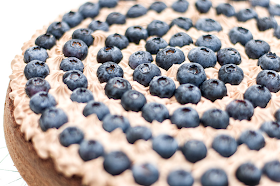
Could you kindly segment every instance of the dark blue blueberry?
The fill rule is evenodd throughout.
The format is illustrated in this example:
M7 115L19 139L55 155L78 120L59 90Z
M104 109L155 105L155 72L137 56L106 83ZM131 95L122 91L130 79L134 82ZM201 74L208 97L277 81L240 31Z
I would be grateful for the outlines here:
M107 22L102 22L98 20L94 20L89 24L88 28L92 30L93 31L99 30L107 32L108 30L109 32L109 26Z
M33 46L35 47L31 47L27 49L24 53L24 62L27 63L28 63L34 60L39 60L45 62L46 62L46 61L49 57L47 52L46 49L42 48L39 46Z
M246 43L253 39L253 35L252 34L248 29L241 27L234 27L234 28L230 30L229 35L228 33L231 42L234 44L239 43L243 45L244 47L246 44Z
M280 39L280 26L278 26L274 31L273 35L277 38Z
M261 178L262 173L260 169L258 169L255 165L250 162L248 162L243 164L238 167L235 174L237 179L242 182L246 185L258 185Z
M129 42L126 36L124 36L116 33L111 35L110 35L106 38L105 43L106 46L115 46L119 48L121 50L125 48L129 45Z
M209 0L196 0L195 4L196 8L198 11L198 12L203 13L207 13L210 9L212 6L212 2Z
M208 169L202 176L200 180L202 185L203 186L229 186L228 179L226 172L224 170L217 168L211 168L213 169Z
M256 82L258 85L262 85L264 86L271 92L277 93L280 89L280 75L276 72L272 70L263 70L257 75Z
M60 70L67 71L74 70L78 70L82 72L83 72L84 68L84 63L83 65L82 61L75 57L68 57L70 58L66 58L61 61L60 66Z
M54 97L48 93L46 92L41 91L32 96L29 103L30 108L33 112L37 114L41 113L47 109L51 107L53 107L57 105L57 103Z
M244 77L244 74L242 69L236 65L234 64L226 64L221 67L218 72L218 76L219 80L223 81L225 84L228 83L232 85L239 85L242 81Z
M250 3L253 7L258 6L264 7L267 8L270 6L270 0L251 0L249 1Z
M99 4L97 3L87 2L85 3L81 6L80 6L79 10L78 10L81 15L85 18L89 18L88 17L92 18L96 17L99 13Z
M185 60L185 56L183 52L179 48L171 47L167 47L169 48L165 48L159 51L156 56L156 64L160 67L166 70L167 70L174 64L180 64L184 62Z
M273 4L275 5L271 4L268 9L270 14L270 16L280 16L280 5L278 4Z
M224 83L224 82L221 81L216 79L209 79L205 81L204 81L201 86L200 88L202 96L212 101L213 102L218 99L222 99L223 97L227 96L227 89Z
M192 84L182 84L176 89L175 93L175 97L177 101L181 104L185 104L189 103L196 104L201 100L201 93L199 88Z
M259 131L250 130L246 130L242 132L238 140L238 144L240 145L243 144L247 145L248 148L252 150L259 150L265 146L265 140L261 132Z
M222 30L222 27L219 22L216 21L212 19L208 18L201 18L199 19L198 19L195 25L196 29L199 30L206 31L204 32L218 31L218 32Z
M72 39L78 39L84 41L87 45L88 47L93 44L94 40L93 36L91 35L93 32L92 30L85 28L80 28L82 29L78 29L74 31L72 35Z
M171 5L173 6L171 6L174 11L183 13L187 11L189 4L189 2L185 0L178 0Z
M107 82L111 79L115 77L123 77L124 73L122 68L117 64L113 62L106 62L99 66L97 70L97 75L98 79L100 82L101 83Z
M50 49L54 46L56 45L56 38L52 35L48 33L41 35L35 40L35 44L41 47L42 48L46 49Z
M125 36L128 38L129 42L132 42L136 44L139 44L140 40L146 40L148 36L148 31L142 27L140 26L132 26L128 28L125 33Z
M206 74L203 68L200 64L196 63L186 63L182 65L181 65L178 70L177 73L177 80L178 80L180 84L187 84L189 83L194 85L198 87L206 80Z
M97 102L93 100L89 102L88 102L83 111L83 115L86 117L92 114L93 114L97 115L98 119L102 121L107 114L110 114L109 108L103 103L101 102Z
M232 137L228 135L222 134L215 137L212 143L212 148L222 156L225 157L229 157L233 155L236 152L238 144L237 144L236 140Z
M98 51L97 55L97 59L98 63L113 62L118 64L123 58L122 52L121 51L118 47L114 46L107 46L102 48Z
M259 66L264 70L273 70L277 72L279 72L280 70L280 57L275 54L276 53L269 52L265 54L258 59L258 66Z
M130 124L128 119L122 116L118 115L111 115L109 114L105 116L103 120L103 124L102 125L104 130L108 132L111 132L118 128L122 129L124 133L125 132L126 132L129 127L130 129Z
M130 90L126 92L125 92L121 99L121 104L126 111L134 111L136 112L141 111L142 107L146 104L147 101L144 95L141 93L135 90Z
M78 151L81 158L85 161L89 161L97 158L103 155L104 153L104 149L101 143L95 140L91 140L87 141L88 140L82 140L84 141L80 144L79 151Z
M195 44L197 46L201 47L205 47L209 48L215 52L219 51L221 47L221 45L222 45L220 40L217 36L213 35L202 35L204 36L200 36L197 40Z
M250 120L254 113L254 107L251 103L250 101L246 100L234 100L228 104L226 108L226 110L229 116L237 120Z
M174 124L180 129L184 127L187 128L193 128L198 127L200 122L199 120L199 116L196 110L190 107L182 107L178 109L174 111L174 112L170 118L172 124Z
M145 51L138 51L134 53L129 57L129 61L128 63L131 68L134 69L139 65L145 63L149 63L153 62L153 58L152 56L149 52Z
M122 25L126 23L126 17L122 14L118 12L113 12L111 13L107 16L106 21L108 24L108 25L119 24L117 25Z
M63 15L65 16L62 17L62 21L67 23L70 27L71 28L78 26L83 20L84 18L79 12L75 12L71 11L69 12Z
M26 65L24 69L24 74L25 76L28 80L35 77L39 77L44 78L49 75L50 71L48 66L45 62L37 60L33 60Z
M86 103L92 100L94 100L94 99L93 95L91 91L85 88L78 88L74 90L71 95L70 98L73 102L84 103Z
M158 136L153 138L152 142L152 146L153 150L154 150L163 158L167 159L173 156L177 150L178 148L178 142L171 136L164 134L162 134Z
M155 35L159 37L161 37L166 34L169 30L169 25L165 22L159 20L155 20L151 22L147 27L148 35L151 36Z
M64 34L66 32L69 30L70 30L70 29L69 25L65 22L61 21L63 22L55 22L50 25L47 30L47 33L52 34L56 39L60 39Z
M217 59L217 58L214 51L206 47L198 47L191 49L188 54L188 58L190 61L191 62L198 63L204 68L214 67L216 65Z
M148 10L143 6L140 4L136 4L132 6L128 11L126 15L127 17L132 18L136 18L142 16L146 14Z
M122 173L126 170L130 168L131 164L131 162L130 160L124 152L120 151L113 151L106 155L105 154L103 165L104 168L109 174L114 175L118 175Z
M245 91L244 95L244 99L245 99L251 102L254 107L260 106L258 107L264 108L266 107L271 98L271 94L270 92L265 86L261 85L252 85Z
M217 59L218 63L222 66L228 64L232 64L239 65L241 62L242 61L240 53L234 48L222 48L224 49L220 49L217 53Z
M207 156L207 149L205 145L202 141L196 140L188 140L181 148L181 150L185 157L189 162L194 163L203 159Z
M135 165L132 167L132 171L134 179L137 184L146 186L151 185L156 182L159 178L159 172L157 168L152 164L148 163L146 163L139 165Z
M280 162L278 160L275 160L268 162L264 165L263 169L263 173L270 179L276 182L280 182Z
M260 31L264 31L269 29L273 29L277 28L278 25L277 22L274 17L262 17L264 18L259 18L257 21L257 26L259 30Z
M75 90L77 88L87 88L88 86L88 82L86 77L81 71L75 70L70 70L72 71L67 71L63 76L63 81L71 91Z
M119 0L99 0L99 4L101 8L102 7L113 8L117 6Z
M245 51L248 57L252 59L257 59L259 58L270 51L270 47L268 43L262 40L250 40L250 41L246 43L245 47Z
M126 135L127 141L132 144L133 144L138 140L142 139L147 141L148 140L152 138L152 133L150 129L146 127L142 126L135 126L137 127L132 127L127 130Z
M204 112L201 118L200 117L200 121L205 127L209 126L216 129L226 129L229 124L229 115L225 111L218 109L214 108L216 109L210 109Z
M277 122L280 122L280 109L278 109L274 114L274 116Z
M235 15L235 10L233 6L231 4L227 3L221 3L216 7L216 11L217 15L223 14L224 15L228 17L231 17Z
M39 120L39 125L42 130L42 131L46 131L51 128L56 128L56 129L60 128L63 125L68 122L68 118L65 112L61 109L55 107L51 107L47 109L42 113L42 114Z
M28 97L31 97L37 93L41 91L48 92L49 92L50 88L51 88L49 83L44 79L39 77L34 77L36 78L32 78L28 80L25 86L25 91Z
M133 73L133 80L136 81L146 87L150 85L149 84L154 77L157 76L161 76L161 72L159 68L154 64L149 63L145 63L137 66Z
M194 182L194 179L190 172L185 171L180 169L181 170L177 170L170 172L167 178L167 183L168 181L169 186L192 186Z
M258 15L255 10L251 9L241 9L240 11L236 13L236 17L238 21L243 22L245 22L251 19L257 19L258 17Z
M167 6L164 2L158 1L157 1L152 4L151 5L149 8L149 10L153 10L157 12L158 13L160 13L167 8Z
M115 77L111 79L107 82L107 83L105 87L105 93L108 97L109 98L117 99L121 99L121 98L125 92L132 89L131 85L130 84L126 79L119 77Z
M175 19L171 22L170 27L170 29L173 25L177 25L179 27L184 29L188 31L192 26L193 28L193 24L191 19L189 18L183 17L179 17Z
M83 131L76 127L69 127L65 129L59 134L59 140L62 146L67 147L73 144L79 144L83 141L84 137L84 135Z
M191 37L187 34L183 32L181 32L174 34L171 38L169 44L170 46L175 47L175 46L182 47L186 45L189 45L193 43L193 41Z
M75 57L81 60L83 60L87 57L88 53L88 46L81 40L77 39L73 39L66 42L63 48L63 53L65 57Z
M165 105L153 102L152 102L145 104L143 108L142 109L142 117L147 121L151 123L152 122L155 120L159 122L163 122L164 120L169 118L169 112Z
M168 46L167 42L162 38L158 37L155 37L150 39L146 42L145 46L146 50L152 54L156 54L160 51L159 50L164 48Z
M264 122L260 128L260 130L265 132L269 137L274 138L280 139L280 124L277 122L271 121L267 121L269 122Z
M158 76L153 78L149 85L150 86L149 89L151 95L157 96L161 98L170 98L174 95L176 88L176 86L174 82L171 78L164 76Z

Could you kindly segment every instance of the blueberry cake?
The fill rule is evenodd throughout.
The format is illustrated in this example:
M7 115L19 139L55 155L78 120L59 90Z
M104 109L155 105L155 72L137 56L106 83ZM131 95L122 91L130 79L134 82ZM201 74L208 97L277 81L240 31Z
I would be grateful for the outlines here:
M11 156L24 179L32 186L43 185L63 186L61 185L116 186L152 185L159 186L227 186L252 185L275 186L280 185L280 117L280 50L280 6L266 0L234 1L227 2L222 0L138 0L134 1L116 0L96 0L82 5L61 16L49 25L37 31L31 39L22 46L22 55L17 55L12 62L12 73L6 100L4 125L7 143Z

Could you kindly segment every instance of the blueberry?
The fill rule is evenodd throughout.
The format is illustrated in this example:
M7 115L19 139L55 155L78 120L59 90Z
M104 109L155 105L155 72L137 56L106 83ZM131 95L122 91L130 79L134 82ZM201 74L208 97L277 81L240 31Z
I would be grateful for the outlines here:
M269 52L265 54L258 59L258 66L259 66L264 70L273 70L277 72L279 72L280 70L280 57L275 54L276 53Z
M278 109L274 114L274 116L277 122L279 122L280 120L280 109Z
M164 120L169 118L169 112L165 105L159 104L160 103L151 102L146 104L145 104L143 108L142 109L142 117L147 121L151 123L151 122L155 120L159 122L163 122Z
M136 183L140 185L144 185L146 186L151 185L156 182L159 178L159 172L157 168L152 164L148 163L146 163L139 165L135 165L132 167L132 171L133 177Z
M251 9L241 9L240 11L236 13L236 17L239 22L245 22L251 19L257 19L258 17L258 15L255 10Z
M257 75L256 82L258 85L262 85L264 86L271 92L277 93L280 89L280 75L276 72L272 70L263 70Z
M158 37L155 37L150 39L146 42L145 46L146 50L152 54L156 54L160 51L159 50L164 48L168 46L167 42L162 38Z
M130 129L130 124L128 119L122 116L118 115L111 115L109 114L107 115L103 118L103 123L102 125L104 130L108 132L111 132L118 128L122 129L124 133L129 127Z
M62 17L62 21L67 23L70 27L71 28L78 26L83 20L84 18L79 12L75 12L71 11L69 12L63 15L65 16Z
M173 171L168 174L167 181L169 185L170 186L192 186L194 182L194 179L190 172L188 172L184 170L178 169L180 170L177 170Z
M240 53L234 48L222 48L224 49L220 49L217 53L217 59L218 63L222 66L228 64L232 64L239 65L241 62L242 61Z
M174 11L183 13L187 11L189 4L189 2L185 0L179 0L175 1L172 5L173 6L171 6Z
M97 158L103 155L104 153L104 149L101 143L95 140L82 140L84 141L80 144L79 151L78 151L81 158L85 161L89 161Z
M270 51L270 47L268 43L262 40L252 40L248 42L247 42L245 46L245 51L248 57L252 59L257 59L261 57L263 55L269 52Z
M175 97L177 101L181 104L185 104L189 103L196 104L201 100L201 93L199 88L192 84L182 84L176 89L175 93Z
M183 46L192 44L193 42L192 38L187 34L183 32L181 32L174 34L171 38L169 44L170 46L174 47L176 46L183 47Z
M131 18L135 18L145 15L147 13L147 9L143 6L140 4L136 4L132 6L128 11L126 15L127 17Z
M177 79L180 83L181 84L187 84L189 83L194 85L198 87L206 80L206 74L203 68L200 64L196 63L186 63L182 65L181 65L178 70L177 73Z
M188 54L188 59L192 62L198 63L204 68L214 67L216 65L217 59L216 55L215 55L214 51L206 47L198 47L191 49Z
M271 121L267 121L269 122L265 122L261 125L260 130L265 132L269 137L274 138L280 139L280 124L277 122Z
M191 19L189 18L183 17L179 17L175 19L171 22L170 27L170 28L174 25L176 25L181 28L185 29L187 32L192 26L193 28L193 24Z
M93 31L99 30L107 32L108 30L109 32L109 26L107 22L102 22L98 20L94 20L89 24L88 28L92 30Z
M128 63L131 68L134 69L139 65L145 63L149 63L153 62L153 58L152 56L149 52L145 51L138 51L134 53L129 57L129 61Z
M73 39L66 42L63 48L63 53L65 57L75 57L81 60L83 60L87 57L88 53L88 46L81 40L77 39Z
M195 4L196 8L198 11L198 12L203 13L207 13L210 9L212 6L212 2L209 0L196 0Z
M258 185L261 178L262 172L253 164L249 162L248 162L239 166L235 174L237 179L247 185Z
M274 4L276 5L271 4L268 9L269 11L270 16L280 16L280 5L278 4Z
M184 62L185 60L185 56L183 52L178 48L172 47L168 47L159 51L156 56L156 64L160 67L166 70L167 70L174 64L180 64Z
M199 19L198 19L195 25L196 29L199 30L206 31L204 32L218 31L218 32L222 30L222 27L219 22L216 21L212 19L208 18L201 18Z
M132 26L128 28L125 33L125 36L128 38L129 42L132 42L136 44L139 44L140 40L146 40L148 36L148 31L142 27L140 26Z
M277 22L274 17L262 17L264 18L259 18L257 21L257 26L259 30L260 31L264 31L269 29L273 29L272 28L274 29L277 28L278 25Z
M48 66L45 62L37 60L33 60L26 65L24 69L24 74L25 76L28 80L35 77L39 77L44 78L49 75L50 71Z
M151 94L152 95L157 96L161 98L170 98L174 95L176 88L176 86L174 82L171 78L164 76L158 76L153 78L149 85L150 86L149 90Z
M46 49L50 49L54 46L56 45L56 38L52 35L48 33L41 35L35 40L35 44L41 47L42 48Z
M167 159L173 156L177 150L178 148L178 142L171 136L164 134L162 134L158 136L153 138L152 145L153 150L157 152L161 157Z
M42 48L39 46L33 46L35 47L31 47L27 49L24 53L24 62L27 63L28 63L34 60L39 60L45 62L46 62L46 61L49 57L47 52L46 49Z
M148 35L151 36L155 35L159 37L161 37L166 34L169 30L169 25L165 22L159 20L155 20L151 22L147 27Z
M235 27L231 29L228 35L229 35L230 41L234 44L239 43L243 45L244 47L246 44L246 43L253 39L253 35L252 34L248 29L241 27Z
M263 169L263 173L270 179L276 182L280 182L280 162L278 160L275 160L268 162L264 165Z
M194 163L203 159L207 156L207 149L205 145L202 141L196 140L188 140L181 148L182 152L185 157L189 162Z
M113 62L118 64L123 58L123 56L121 50L115 46L107 46L102 48L98 51L97 55L97 59L98 63Z
M121 104L126 111L134 111L136 112L141 111L142 107L146 104L147 101L144 95L141 93L135 90L130 90L126 92L125 92L121 99Z
M84 135L83 131L76 127L68 127L62 131L59 135L59 140L62 146L67 147L73 144L79 144L83 141L84 137Z
M167 5L163 2L159 1L155 1L157 2L152 3L150 7L149 6L149 10L153 10L157 12L158 13L160 13L167 8Z
M70 29L69 25L65 22L61 21L63 22L55 22L50 25L47 30L47 33L52 34L56 39L60 39L64 34L66 32L69 30L70 30Z
M109 174L114 175L118 175L122 173L126 170L130 168L131 164L131 162L130 160L124 152L120 151L114 151L112 152L111 152L106 155L105 154L103 165L104 168Z
M274 31L273 35L277 38L280 39L280 26L278 26Z
M49 92L50 88L51 88L49 83L44 79L39 77L34 77L36 78L32 78L28 80L25 86L25 92L29 98L30 97L31 97L37 93L41 91L48 92Z
M42 130L42 131L46 131L51 128L55 128L57 129L61 127L63 125L68 122L68 117L65 112L61 109L55 107L51 107L43 111L43 112L39 120L39 125Z
M129 42L126 36L124 36L116 33L111 35L110 35L106 38L105 43L106 46L115 46L119 48L121 50L125 48L129 45Z
M236 65L234 64L226 64L221 67L218 72L218 78L225 83L228 83L232 85L239 85L242 81L244 77L244 74L242 69Z
M85 18L89 18L88 17L92 18L96 17L99 13L99 4L97 3L87 2L85 3L81 6L80 6L79 10L78 10L81 15Z
M200 121L205 127L209 126L216 129L226 129L229 124L229 115L225 111L218 109L210 109L206 111L205 111L202 116L200 120Z
M200 180L201 180L201 182L202 186L229 186L228 179L226 172L224 170L217 168L211 168L213 169L208 169L202 176Z
M108 25L119 24L117 25L122 25L126 23L126 17L122 14L118 12L113 12L111 13L107 16L106 21L108 24Z
M193 128L198 127L200 122L199 120L199 116L196 110L190 107L182 107L176 110L175 110L170 119L172 124L174 124L180 129L184 127L187 128Z
M202 96L212 101L213 102L218 99L222 99L223 97L227 96L227 89L225 85L222 81L215 79L209 79L205 81L204 81L201 86L200 88Z
M249 87L244 94L244 99L245 99L251 102L254 107L260 106L258 107L264 108L266 107L271 98L271 94L270 92L265 86L261 85L253 85Z
M71 95L70 98L73 102L84 103L86 103L92 100L94 100L94 99L93 95L91 91L85 88L78 88L74 90Z
M113 8L117 6L119 0L99 0L99 6L102 7Z
M224 15L228 17L231 17L235 15L235 10L233 6L231 4L227 3L221 3L216 7L216 11L217 15L223 14Z
M196 46L205 47L209 48L215 52L219 51L221 47L221 45L222 45L220 40L217 36L213 35L202 35L204 36L200 36L197 40L195 44Z
M229 157L233 155L236 152L238 144L237 144L236 140L232 137L227 135L222 134L215 137L212 143L212 148L222 156L225 157Z
M270 0L251 0L249 1L250 3L253 7L258 6L264 7L267 8L270 6Z
M41 91L32 96L29 103L30 108L33 112L37 114L41 113L47 109L51 107L53 107L57 105L55 98L53 96L46 92Z
M107 83L105 87L105 93L108 97L109 98L117 99L121 99L121 98L125 92L132 89L131 85L130 84L126 79L119 77L115 77L111 79L107 82Z
M82 72L83 72L84 68L84 66L82 62L82 61L75 57L68 57L70 58L66 58L61 61L60 66L60 70L67 71L74 70L78 70Z
M247 147L251 150L259 150L265 146L265 140L261 132L259 131L250 130L246 130L242 132L238 140L238 145L243 144L247 145Z
M78 29L74 31L72 35L72 39L78 39L84 41L88 47L93 44L94 40L93 36L91 35L93 32L92 30L85 28L80 28L82 29Z
M124 73L122 68L117 64L113 62L105 62L100 66L98 67L97 72L97 76L100 83L108 82L111 79L115 77L123 77Z
M82 72L75 70L70 70L72 71L67 71L63 76L63 81L71 91L75 90L77 88L87 88L88 86L88 82L86 77Z
M157 76L161 76L161 72L159 68L154 64L149 63L145 63L137 66L133 73L133 80L136 81L146 87L150 85L149 84L154 77Z
M254 108L250 101L246 100L234 100L228 104L226 108L226 110L229 116L237 120L250 120L254 113Z
M97 115L98 119L102 121L106 115L110 114L109 108L103 103L101 102L97 102L93 100L91 101L89 101L85 107L83 111L83 115L86 117L92 114L93 114Z
M132 144L134 144L137 140L142 139L147 141L148 140L152 138L152 133L150 129L146 127L142 126L135 126L137 127L132 127L127 130L126 135L127 141Z

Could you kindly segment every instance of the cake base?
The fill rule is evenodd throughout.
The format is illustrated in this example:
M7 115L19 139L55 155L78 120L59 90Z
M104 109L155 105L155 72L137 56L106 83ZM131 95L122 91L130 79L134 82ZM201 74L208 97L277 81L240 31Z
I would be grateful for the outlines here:
M9 86L6 97L4 115L4 128L6 143L11 157L14 163L20 174L27 183L30 186L81 186L82 184L81 178L76 176L69 178L67 178L61 174L56 171L52 159L43 160L39 157L34 149L33 145L31 141L26 141L23 134L20 130L20 126L15 121L13 111L14 113L14 107L13 100L9 99L9 94L11 90L10 86Z

